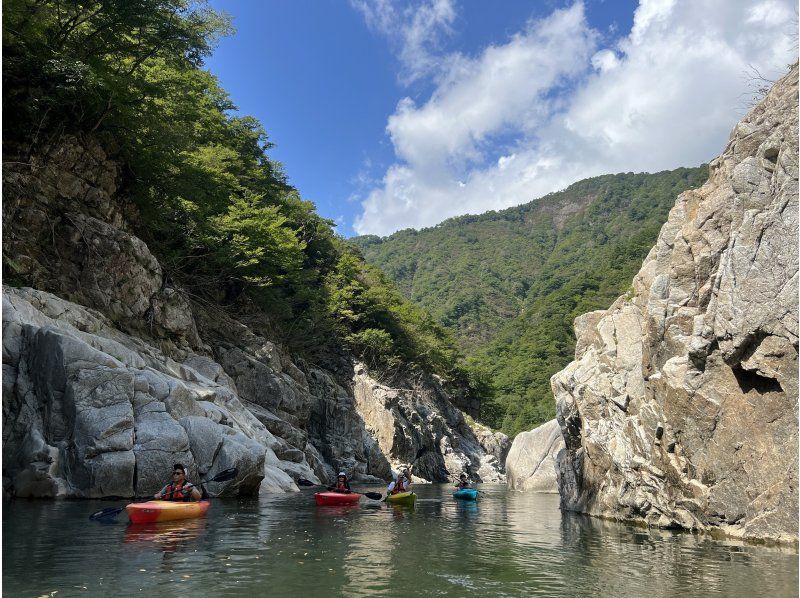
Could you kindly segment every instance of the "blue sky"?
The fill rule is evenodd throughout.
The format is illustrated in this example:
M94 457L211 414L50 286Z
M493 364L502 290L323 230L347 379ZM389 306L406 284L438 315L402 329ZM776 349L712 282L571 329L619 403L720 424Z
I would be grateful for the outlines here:
M748 108L748 67L774 77L792 60L792 42L784 31L792 4L784 0L679 2L672 0L563 2L554 0L489 2L445 0L419 0L401 3L388 0L316 0L290 1L214 0L211 5L232 15L236 34L223 40L207 63L243 113L258 117L276 145L270 155L282 163L291 183L347 236L357 233L388 234L400 228L430 226L457 213L476 213L522 203L583 178L607 172L671 168L709 160L722 150L730 129Z

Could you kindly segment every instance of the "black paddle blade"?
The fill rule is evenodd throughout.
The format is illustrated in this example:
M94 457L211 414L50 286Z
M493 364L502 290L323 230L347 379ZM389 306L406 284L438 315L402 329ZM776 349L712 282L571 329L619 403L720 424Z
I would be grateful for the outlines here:
M91 520L96 520L108 518L115 516L120 513L125 509L125 506L121 507L113 507L104 509L96 512L90 515L89 518Z
M207 481L211 482L219 482L228 481L234 479L238 474L238 468L233 467L225 470L221 472L214 477Z
M384 497L379 493L371 492L366 492L362 494L370 499L375 500L380 500Z
M297 482L298 486L314 486L318 485L308 480L303 478L299 478Z

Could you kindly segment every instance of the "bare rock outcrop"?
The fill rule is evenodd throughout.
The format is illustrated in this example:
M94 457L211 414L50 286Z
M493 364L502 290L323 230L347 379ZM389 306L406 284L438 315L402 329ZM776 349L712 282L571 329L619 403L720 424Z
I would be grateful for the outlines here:
M239 467L239 476L230 483L211 485L210 492L223 495L251 494L257 491L265 475L275 478L271 435L228 388L211 381L185 365L178 364L138 338L119 332L104 315L41 291L3 287L3 487L18 496L63 497L143 496L155 493L165 482L165 476L175 462L184 462L192 479L211 477L228 467ZM296 488L290 479L279 485L281 490Z
M724 153L710 164L710 179L702 188L681 194L628 293L607 310L578 317L575 326L578 339L575 360L551 379L566 449L558 458L562 508L608 517L640 521L656 526L722 530L734 536L796 542L798 533L798 73L797 64L735 128Z
M301 478L317 483L330 482L341 468L357 481L378 482L391 478L393 466L412 461L419 450L421 457L415 474L421 479L441 481L465 470L476 480L499 481L503 479L497 453L507 450L508 439L487 429L472 430L462 412L451 405L440 387L422 385L400 392L381 385L359 365L351 387L342 386L330 372L306 366L306 374L266 339L239 329L240 345L215 344L216 358L192 352L180 364L144 340L121 331L101 313L33 289L3 287L3 397L4 489L18 496L61 497L139 496L152 494L165 483L164 474L176 461L186 464L192 479L210 477L227 467L239 467L240 475L231 484L210 486L211 493L227 495L295 491Z
M558 421L554 419L530 431L521 433L516 436L506 459L505 464L508 485L511 490L539 492L546 493L558 493L557 473L557 455L565 446Z
M342 468L357 481L378 482L391 478L391 463L408 456L397 444L382 444L363 415L376 415L375 405L363 413L355 393L385 387L370 377L353 376L354 368L364 369L342 351L333 367L305 364L260 334L218 309L190 301L131 226L138 216L120 189L119 167L108 139L65 137L42 153L4 164L3 243L6 274L12 285L3 289L3 489L16 496L83 497L147 495L157 491L175 461L186 463L192 480L235 466L241 471L236 481L208 488L212 493L225 495L296 491L300 478L321 484L332 481ZM477 432L487 445L485 449L441 385L432 378L404 396L397 421L426 421L415 429L413 446L430 451L417 474L434 481L466 468L476 479L501 480L503 440L488 430Z
M491 431L480 426L477 433L467 420L463 412L453 406L443 388L434 378L422 376L404 381L391 388L372 378L364 366L358 364L353 379L356 408L371 435L374 436L381 451L396 470L407 464L413 464L415 477L431 481L446 481L462 473L467 473L472 480L482 482L505 482L501 457L508 451L509 441L504 434Z
M41 155L32 155L27 163L10 162L3 167L3 248L8 277L20 276L35 287L76 303L98 310L122 330L155 339L172 353L199 346L200 341L190 306L185 297L166 280L161 265L144 242L127 225L134 208L119 198L119 166L113 155L96 139L67 137Z

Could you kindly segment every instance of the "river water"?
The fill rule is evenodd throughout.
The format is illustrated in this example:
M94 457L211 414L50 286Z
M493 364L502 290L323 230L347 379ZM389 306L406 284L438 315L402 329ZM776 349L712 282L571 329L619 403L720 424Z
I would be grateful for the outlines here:
M478 503L455 502L447 485L415 486L420 498L414 508L390 506L365 499L356 507L316 507L311 492L246 499L215 500L206 519L148 525L129 525L124 512L111 525L88 521L90 512L117 504L97 501L12 501L3 503L3 596L52 596L158 594L205 595L306 596L586 596L617 597L798 596L798 557L796 549L756 546L690 534L651 530L559 512L557 495L511 493L499 485L484 485Z

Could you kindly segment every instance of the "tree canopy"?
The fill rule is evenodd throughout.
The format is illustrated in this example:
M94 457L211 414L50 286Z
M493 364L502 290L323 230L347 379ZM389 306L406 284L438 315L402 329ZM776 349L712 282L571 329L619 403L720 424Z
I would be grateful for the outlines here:
M263 126L252 117L237 115L235 106L214 75L202 68L218 37L232 33L229 19L203 2L184 0L3 0L4 140L10 153L45 153L65 135L93 136L115 149L124 167L121 194L134 200L139 216L132 224L180 288L194 297L222 303L234 311L240 303L256 304L284 345L312 359L342 344L375 366L387 368L410 363L459 382L469 383L451 334L424 311L404 298L381 272L365 263L360 254L335 234L333 223L323 218L288 184L281 165L268 157L271 144Z

